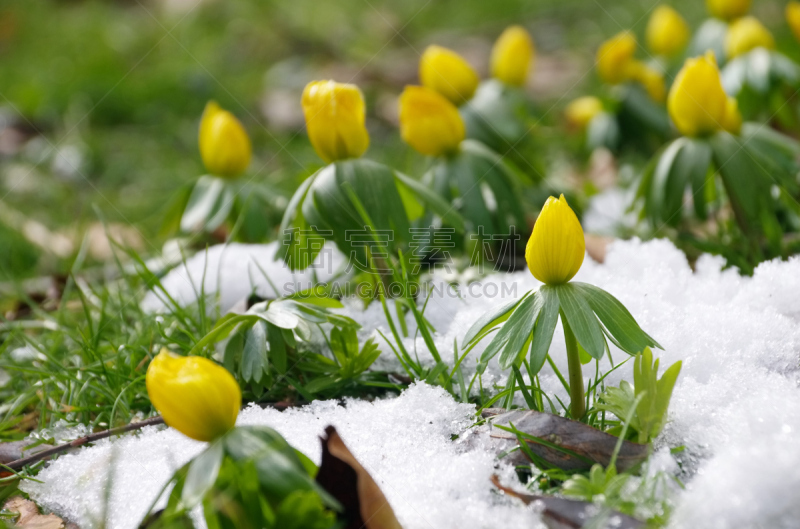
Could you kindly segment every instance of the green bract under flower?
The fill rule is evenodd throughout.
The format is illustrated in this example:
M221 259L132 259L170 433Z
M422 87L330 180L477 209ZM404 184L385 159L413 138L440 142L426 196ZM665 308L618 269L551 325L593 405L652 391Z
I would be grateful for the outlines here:
M584 283L573 282L560 285L543 285L539 290L527 293L521 300L504 306L483 316L468 330L461 347L466 348L481 340L499 325L504 324L486 348L480 359L482 366L499 353L501 367L508 368L521 362L522 356L529 348L531 373L538 373L546 359L559 316L567 322L581 347L595 359L601 359L608 349L608 340L627 353L633 355L649 347L661 347L655 340L642 330L628 310L613 296L600 288Z

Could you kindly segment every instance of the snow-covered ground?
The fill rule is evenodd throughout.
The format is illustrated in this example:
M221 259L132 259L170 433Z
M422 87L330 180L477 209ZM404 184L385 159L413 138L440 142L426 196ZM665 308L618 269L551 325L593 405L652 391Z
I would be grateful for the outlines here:
M664 366L683 359L683 370L673 395L669 424L655 446L687 447L678 457L680 477L688 486L677 494L673 523L674 528L798 528L800 475L800 259L762 264L749 279L732 270L721 271L722 260L704 255L692 271L682 253L666 240L613 242L603 265L587 260L574 280L592 283L609 291L624 303L646 331L666 348L656 352ZM241 415L240 422L272 425L312 458L319 458L318 436L329 423L336 426L351 449L382 486L405 528L481 528L508 526L536 527L536 514L491 492L488 479L496 465L490 447L449 441L450 435L468 426L473 407L459 404L438 389L415 385L399 398L375 402L320 403L284 413L250 408ZM23 487L39 503L70 516L86 528L103 516L103 488L109 481L108 462L116 460L108 527L133 527L171 471L194 455L202 446L170 430L152 431L99 445L56 460L39 477L45 484L27 483ZM452 358L453 345L482 313L539 285L526 271L510 274L494 274L457 294L440 288L431 299L425 312L437 331L436 344L444 358ZM225 250L225 265L198 255L163 280L175 299L190 301L205 272L207 293L221 283L220 304L227 308L251 291L248 260L256 259L270 277L293 278L267 255L275 248L232 245ZM344 311L363 324L363 338L380 330L389 335L382 310L376 304L364 310L354 301ZM550 352L560 368L566 369L564 338L558 329ZM415 338L412 321L406 345L423 359L430 357L421 338ZM547 366L541 375L544 388L564 398L563 389ZM502 383L504 374L491 364L483 383ZM623 378L631 380L631 366L625 365L608 378L613 385ZM387 345L383 344L382 367L398 368ZM465 367L472 369L484 345L475 348ZM621 351L613 351L616 362L626 357ZM595 368L589 365L584 374L592 377ZM500 464L500 473L510 472Z

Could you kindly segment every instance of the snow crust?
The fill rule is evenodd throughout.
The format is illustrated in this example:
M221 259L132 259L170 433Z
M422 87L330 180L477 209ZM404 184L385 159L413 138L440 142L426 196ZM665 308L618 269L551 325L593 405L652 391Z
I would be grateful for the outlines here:
M800 513L800 395L800 258L761 264L751 279L724 269L722 259L703 255L692 270L684 255L668 241L614 241L602 265L587 259L574 280L598 285L618 298L665 351L656 350L663 368L681 359L684 365L670 406L670 420L655 448L684 446L672 468L688 486L674 498L673 528L747 529L759 527L796 528ZM342 409L331 403L314 403L306 410L283 413L246 411L241 421L265 420L312 457L317 457L316 436L328 422L340 427L345 441L376 477L407 528L424 527L426 516L434 527L470 527L505 526L497 520L530 515L519 507L497 506L487 481L493 465L490 449L468 449L448 440L453 428L464 425L471 411L432 389L417 386L396 400L371 404L350 402ZM139 440L134 437L88 449L56 461L40 475L46 485L25 484L37 501L76 516L91 506L79 497L78 458L101 462L111 457L111 446L119 446L127 461L138 457L157 462L161 473L150 473L155 481L167 479L166 461L184 462L199 448L172 432L159 432ZM441 287L429 300L425 314L436 329L435 342L442 357L452 362L454 338L459 344L470 325L487 310L518 298L540 284L526 271L509 274L491 274L470 287L462 283L458 291ZM270 276L280 277L282 265L265 257L275 246L251 247L231 244L226 251L220 283L206 283L206 289L221 284L220 305L231 305L252 290L246 271L248 259L256 258ZM400 366L377 331L392 339L381 307L376 303L364 310L361 301L351 301L343 312L362 323L361 339L376 335L383 354L377 367L398 371ZM182 279L170 272L163 282L178 300L195 299L186 291L187 277L202 278L202 260L190 258ZM136 493L124 493L125 503L155 487L140 477L138 466L131 461L129 473L117 471L114 478ZM410 316L404 345L424 363L432 359ZM550 352L561 372L566 371L565 345L559 325ZM565 399L565 390L547 365L541 375L542 388ZM507 375L491 363L483 379L484 387L503 383ZM477 346L463 364L469 377L488 340ZM611 374L606 382L615 385L622 379L633 380L628 363ZM146 507L114 505L129 514ZM442 285L454 275L437 275L435 284ZM611 346L615 363L627 356ZM585 377L594 376L594 365L585 366ZM606 358L601 364L601 372L611 368ZM208 250L210 262L218 249Z

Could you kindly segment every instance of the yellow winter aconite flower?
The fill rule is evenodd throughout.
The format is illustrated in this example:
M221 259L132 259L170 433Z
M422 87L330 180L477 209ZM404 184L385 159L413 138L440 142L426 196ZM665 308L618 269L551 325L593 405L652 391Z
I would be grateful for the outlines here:
M660 5L655 9L650 17L646 30L646 41L649 48L652 52L658 55L671 56L681 51L686 45L690 37L690 29L684 18L672 7L665 5Z
M725 40L725 51L729 59L736 57L759 47L770 49L775 48L775 42L773 37L769 30L757 19L751 16L746 16L731 23L728 29Z
M800 40L800 2L796 1L790 1L786 7L786 16L787 22L794 35L797 40Z
M719 72L714 55L710 51L704 56L687 59L683 67L677 75L669 93L667 105L670 116L675 125L681 133L687 136L700 136L709 134L723 127L728 105L728 98L722 86Z
M726 104L726 109L722 124L723 129L733 134L737 134L740 132L742 123L742 117L738 107L738 102L736 98L732 97L728 97Z
M456 105L460 105L471 98L479 83L479 77L472 67L459 55L453 51L443 47L432 45L425 50L420 60L419 73L421 84L440 93Z
M592 96L585 96L576 99L569 103L565 110L565 116L570 126L577 129L584 129L596 115L603 111L603 104L599 98Z
M162 416L167 425L198 441L210 442L233 428L241 406L241 390L234 378L227 370L210 360L198 356L182 357L163 349L149 365L146 375L146 387L152 403Z
M712 16L725 20L732 20L745 15L750 9L751 0L706 0L706 5L709 12Z
M602 80L610 84L618 84L629 80L632 73L632 66L637 63L633 58L637 46L636 39L630 31L623 31L603 43L598 50L596 58L598 72Z
M365 126L365 104L363 96L358 87L352 84L344 84L329 80L324 81L313 81L305 87L302 97L302 106L309 138L316 152L324 161L329 163L344 159L360 157L366 150L369 144L369 136Z
M399 115L401 136L405 142L422 154L433 156L438 156L457 151L460 143L465 138L465 126L457 108L450 101L440 94L428 88L421 86L406 86L399 100Z
M514 25L505 29L495 43L492 51L490 63L492 76L509 85L516 86L524 86L535 54L534 44L529 34L522 26Z
M578 219L562 194L559 199L550 196L541 211L526 247L526 261L531 272L536 279L548 285L556 285L568 282L580 270L585 254L585 242L583 230Z
M206 168L213 175L232 178L237 176L248 168L251 157L251 145L249 137L240 122L229 112L223 109L214 101L208 101L202 116L199 132L199 146L201 157Z

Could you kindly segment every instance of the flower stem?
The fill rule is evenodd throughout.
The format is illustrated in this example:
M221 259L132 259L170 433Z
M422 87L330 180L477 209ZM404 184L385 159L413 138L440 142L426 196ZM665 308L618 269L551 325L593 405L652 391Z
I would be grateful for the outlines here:
M577 340L568 323L562 314L562 322L563 326L567 352L570 395L570 415L575 420L581 420L585 413L584 383Z

